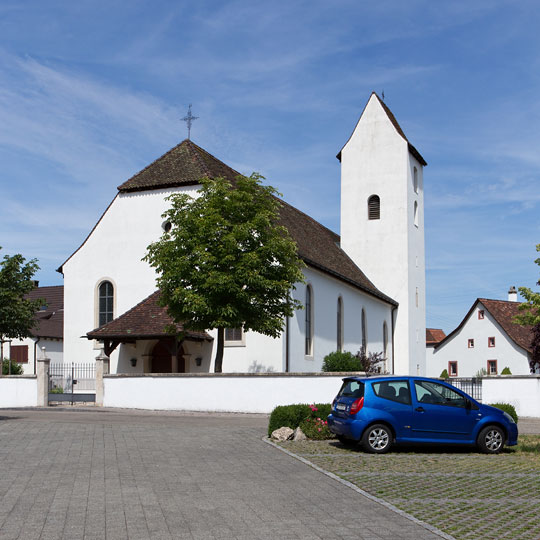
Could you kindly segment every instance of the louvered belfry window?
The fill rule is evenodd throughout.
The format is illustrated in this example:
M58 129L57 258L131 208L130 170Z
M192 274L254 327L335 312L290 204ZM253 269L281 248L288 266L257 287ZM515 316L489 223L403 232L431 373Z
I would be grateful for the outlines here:
M376 220L380 219L380 199L378 195L372 195L368 200L368 220Z

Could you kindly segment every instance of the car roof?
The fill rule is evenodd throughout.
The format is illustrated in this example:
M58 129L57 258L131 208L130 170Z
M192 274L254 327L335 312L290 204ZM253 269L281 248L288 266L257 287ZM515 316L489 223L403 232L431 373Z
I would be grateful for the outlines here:
M343 381L348 380L354 380L359 381L364 383L367 382L391 381L396 380L423 380L436 382L441 383L448 382L442 379L433 378L417 376L403 375L404 376L390 375L379 375L370 377L366 376L348 376L343 378Z

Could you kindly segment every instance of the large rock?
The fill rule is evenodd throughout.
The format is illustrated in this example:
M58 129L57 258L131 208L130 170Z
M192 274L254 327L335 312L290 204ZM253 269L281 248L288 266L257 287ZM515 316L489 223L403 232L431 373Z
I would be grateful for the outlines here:
M307 437L301 429L302 428L298 427L294 430L293 434L293 438L292 436L293 441L302 441L307 440Z
M287 427L281 427L281 428L274 430L271 435L271 438L278 441L285 441L293 437L294 432L291 428Z

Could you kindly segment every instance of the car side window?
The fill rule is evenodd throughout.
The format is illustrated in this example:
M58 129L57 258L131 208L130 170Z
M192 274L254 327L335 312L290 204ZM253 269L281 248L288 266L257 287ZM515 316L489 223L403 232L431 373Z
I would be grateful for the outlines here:
M410 391L408 381L404 380L398 380L396 381L385 381L373 383L372 386L375 395L381 398L405 404L411 404Z
M415 389L417 401L420 403L457 407L466 407L466 398L456 391L444 385L430 381L415 381Z

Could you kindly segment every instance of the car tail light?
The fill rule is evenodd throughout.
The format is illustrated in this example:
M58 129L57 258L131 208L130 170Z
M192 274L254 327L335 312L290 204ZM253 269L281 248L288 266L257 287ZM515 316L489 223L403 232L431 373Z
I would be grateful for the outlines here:
M352 404L350 408L350 413L351 415L356 414L361 410L364 404L364 396L360 398L356 399Z

